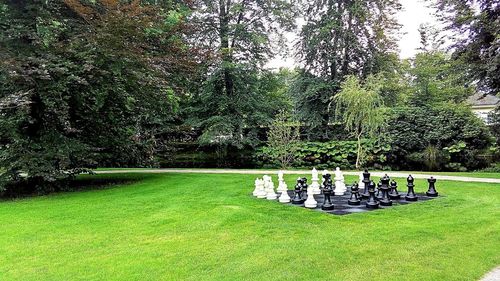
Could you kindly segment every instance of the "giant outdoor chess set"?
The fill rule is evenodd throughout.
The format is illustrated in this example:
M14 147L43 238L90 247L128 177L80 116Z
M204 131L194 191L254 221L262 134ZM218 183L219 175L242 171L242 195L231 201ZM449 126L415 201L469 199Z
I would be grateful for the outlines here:
M283 171L278 171L278 186L276 191L271 177L266 175L261 179L256 179L253 195L259 198L270 200L278 200L280 203L293 205L326 212L331 214L340 215L363 212L378 209L390 208L392 206L408 204L413 202L430 200L438 196L435 186L436 179L432 177L428 179L428 191L424 194L417 194L414 190L414 179L410 174L406 180L407 193L403 193L398 190L398 185L396 181L391 179L387 174L381 178L377 185L370 178L370 173L366 170L360 174L359 182L355 182L350 186L345 185L343 174L338 167L334 173L333 181L331 175L326 169L322 173L321 185L317 169L313 169L311 175L311 184L307 185L307 179L299 177L293 190L289 190L283 178Z

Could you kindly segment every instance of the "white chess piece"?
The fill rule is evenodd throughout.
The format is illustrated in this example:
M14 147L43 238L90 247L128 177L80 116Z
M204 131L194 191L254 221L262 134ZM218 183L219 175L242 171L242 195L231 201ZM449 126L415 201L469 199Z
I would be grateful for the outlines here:
M321 193L319 181L318 172L314 167L312 171L312 176L311 180L312 182L309 188L311 189L313 194L319 194Z
M286 185L286 182L285 184L286 190L282 192L281 193L280 197L279 198L279 202L284 203L288 203L292 200L291 199L288 194L288 189Z
M314 197L313 189L312 188L308 188L307 193L307 198L305 202L304 201L304 206L307 208L312 208L312 209L317 207L317 202Z
M263 178L262 180L259 180L259 185L257 194L257 198L261 198L262 199L267 197L267 193L265 188L266 182Z
M358 186L360 187L358 188L364 189L364 185L363 178L364 180L363 172L360 172Z
M284 180L284 172L280 170L278 173L278 187L276 191L279 193L285 192L289 189L288 188Z
M257 178L255 180L255 188L252 194L254 195L252 196L257 196L259 191L260 180L261 179Z
M269 181L268 184L266 199L269 200L273 200L277 199L277 195L274 190L274 183L271 181Z
M339 167L337 167L335 173L335 178L334 176L335 184L335 189L334 191L335 195L344 195L346 191L346 186L344 182L344 177L342 172L341 172Z

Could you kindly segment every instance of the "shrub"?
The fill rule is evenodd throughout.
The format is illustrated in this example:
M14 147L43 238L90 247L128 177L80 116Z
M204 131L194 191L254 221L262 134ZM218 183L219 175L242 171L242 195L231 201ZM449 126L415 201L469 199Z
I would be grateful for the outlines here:
M484 167L488 165L485 155L488 154L488 148L492 145L493 140L489 131L485 124L472 113L468 107L461 106L456 105L441 105L433 107L405 107L393 109L386 130L386 142L393 148L389 157L389 163L393 168L404 169L418 169L441 170L445 169L454 170L475 169Z

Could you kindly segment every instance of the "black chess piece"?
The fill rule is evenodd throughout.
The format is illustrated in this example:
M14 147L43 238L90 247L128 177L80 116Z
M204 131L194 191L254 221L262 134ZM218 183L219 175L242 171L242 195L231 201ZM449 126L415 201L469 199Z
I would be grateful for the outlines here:
M401 197L397 189L397 182L394 180L393 179L390 183L390 189L389 198L393 200L397 200Z
M381 194L380 203L380 205L385 206L392 206L392 202L389 197L389 192L390 188L389 185L390 179L388 175L386 174L383 178L382 176L381 183L379 189Z
M368 201L366 203L366 208L375 209L379 208L379 202L376 200L375 195L375 183L372 181L370 181L370 183L368 187L369 195Z
M303 177L305 178L300 179L302 180L302 192L301 199L302 197L304 201L307 200L307 196L308 196L307 192L308 186L307 182L307 178Z
M381 199L381 189L382 183L379 181L377 184L377 188L376 195L375 195L377 200Z
M298 178L294 190L294 196L292 200L292 204L301 204L305 201L302 198L302 179L300 178Z
M410 174L407 179L407 183L408 191L406 197L405 195L405 200L408 201L416 201L418 200L418 196L415 194L414 189L414 179Z
M436 191L435 186L436 179L431 176L428 180L427 180L429 184L428 191L426 193L427 196L432 197L436 197L438 196L438 192Z
M362 198L368 198L369 196L368 188L370 181L370 174L366 168L363 173L363 179L362 181L364 185L364 189L362 195L361 193Z
M348 205L360 205L361 200L359 198L359 188L358 183L355 182L351 187L351 196L349 200L348 201Z
M322 206L322 210L332 210L334 209L334 205L332 204L331 197L332 196L334 191L333 188L333 183L330 174L326 174L322 176L324 179L321 188L324 195L324 201Z

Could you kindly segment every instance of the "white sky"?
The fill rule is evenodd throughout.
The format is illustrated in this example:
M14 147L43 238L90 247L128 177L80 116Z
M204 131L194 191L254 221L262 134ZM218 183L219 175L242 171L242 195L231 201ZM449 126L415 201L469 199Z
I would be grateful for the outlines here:
M403 10L398 13L398 22L403 25L400 30L401 34L399 42L399 52L401 58L408 58L414 56L416 53L416 48L418 48L420 43L420 35L418 31L420 24L427 23L434 25L438 25L436 18L432 15L434 11L433 9L428 7L424 0L399 0L403 7ZM279 56L269 61L265 66L269 68L275 68L286 67L293 68L296 64L293 58L293 54L290 54L285 57ZM286 36L289 42L288 48L291 49L292 42L296 40L296 34L290 33Z

